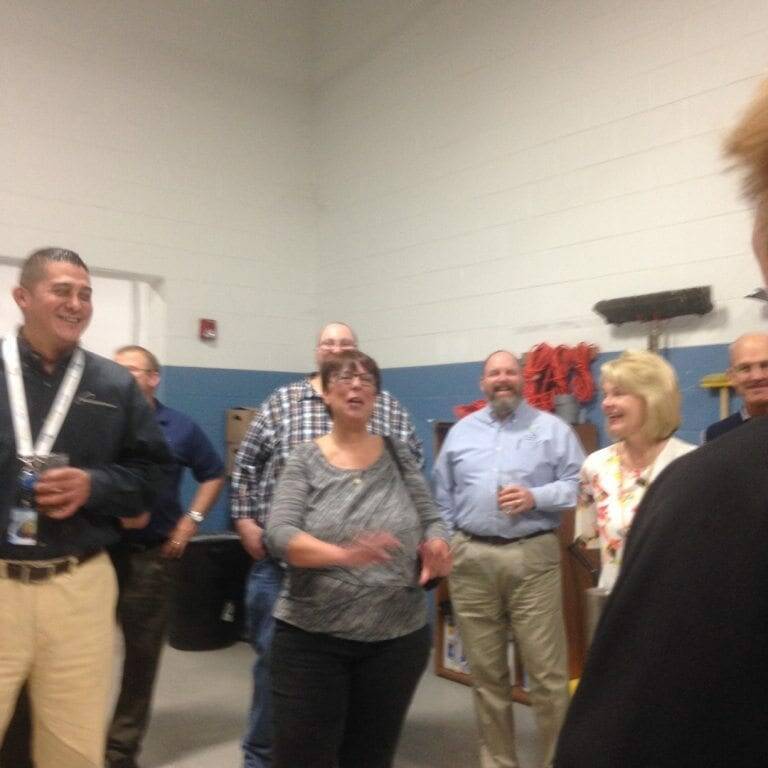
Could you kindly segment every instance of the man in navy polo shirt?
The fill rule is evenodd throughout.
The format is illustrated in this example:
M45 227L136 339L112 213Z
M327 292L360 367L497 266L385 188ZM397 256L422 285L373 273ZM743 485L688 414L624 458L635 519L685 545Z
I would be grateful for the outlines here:
M108 768L136 768L136 759L148 724L153 687L166 630L168 600L173 561L181 557L188 542L216 500L224 483L224 467L220 457L200 427L184 414L160 403L155 396L160 380L160 365L152 353L140 346L126 346L115 352L115 361L130 371L153 410L175 461L169 471L168 482L150 511L145 512L142 519L135 518L122 520L125 528L123 539L111 552L119 582L118 615L125 641L125 657L120 693L108 735L106 757ZM179 501L179 490L184 468L189 467L199 485L189 510L185 514Z

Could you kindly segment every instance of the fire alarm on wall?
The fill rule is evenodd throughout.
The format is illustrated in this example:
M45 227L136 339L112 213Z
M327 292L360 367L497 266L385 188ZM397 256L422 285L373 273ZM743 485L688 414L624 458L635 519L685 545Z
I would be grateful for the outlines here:
M212 319L200 319L200 326L199 335L201 340L210 341L217 339L217 328L216 321Z

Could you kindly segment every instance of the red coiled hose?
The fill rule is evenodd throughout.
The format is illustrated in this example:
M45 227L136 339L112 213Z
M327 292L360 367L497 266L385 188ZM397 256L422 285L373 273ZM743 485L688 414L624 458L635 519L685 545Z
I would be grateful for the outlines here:
M532 348L525 357L523 394L527 402L533 406L543 410L554 411L555 395L572 393L581 403L586 403L594 397L595 386L590 370L590 363L598 351L595 346L582 343L572 348L562 345L554 348L543 342Z

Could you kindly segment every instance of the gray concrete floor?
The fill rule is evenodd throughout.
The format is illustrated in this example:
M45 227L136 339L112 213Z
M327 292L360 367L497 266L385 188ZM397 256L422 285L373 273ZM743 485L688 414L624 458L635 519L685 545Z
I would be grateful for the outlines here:
M238 768L242 763L239 745L251 692L251 665L254 657L248 644L239 643L231 648L209 652L180 652L166 647L162 661L151 724L139 762L143 768ZM479 765L475 727L470 688L435 676L430 665L421 682L407 719L395 763L396 768L471 768ZM522 768L534 766L534 722L528 707L516 706L518 754Z

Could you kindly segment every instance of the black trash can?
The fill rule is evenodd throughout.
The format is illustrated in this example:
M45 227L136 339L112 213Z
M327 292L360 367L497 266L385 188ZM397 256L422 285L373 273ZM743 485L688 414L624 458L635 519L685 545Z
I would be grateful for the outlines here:
M230 646L243 637L244 619L244 595L246 578L252 562L236 535L232 534L199 535L190 541L179 563L171 600L169 622L169 645L178 650L198 651L219 649Z

